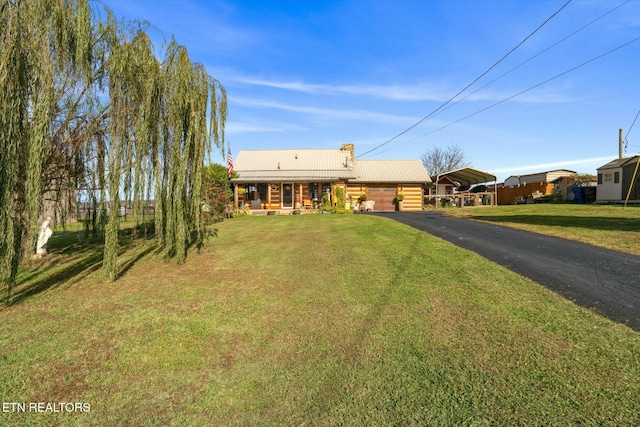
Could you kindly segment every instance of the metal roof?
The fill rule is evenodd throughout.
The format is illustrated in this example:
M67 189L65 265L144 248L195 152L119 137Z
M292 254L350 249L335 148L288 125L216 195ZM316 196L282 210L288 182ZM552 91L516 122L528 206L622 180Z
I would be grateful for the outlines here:
M619 168L627 164L628 163L637 161L638 157L639 156L632 156L634 157L630 157L618 159L613 160L604 165L597 168L598 170L603 169Z
M441 177L447 177L452 180L468 186L484 183L493 182L497 180L496 176L490 173L467 167L437 174L436 181L437 183Z
M353 162L350 158L350 153L339 149L287 149L285 150L250 150L240 151L234 163L234 170L240 176L231 181L240 183L275 182L303 182L314 181L323 182L354 179Z
M231 181L238 183L279 182L326 182L345 181L359 183L428 183L432 181L419 160L351 160L349 152L338 149L288 149L284 150L248 150L240 151L234 162L234 170L240 176Z
M554 170L546 171L520 175L514 175L510 176L505 180L505 184L509 181L515 181L516 183L525 182L541 182L546 181L550 182L560 177L577 174L577 172L572 170L564 169L556 169Z
M355 160L355 171L356 175L355 179L348 181L356 183L430 183L431 180L423 166L420 160Z
M344 171L340 170L310 171L298 170L281 170L279 171L247 171L239 173L239 177L231 180L232 182L241 183L261 183L284 182L328 182L345 181L350 180L354 176L352 171L348 170Z

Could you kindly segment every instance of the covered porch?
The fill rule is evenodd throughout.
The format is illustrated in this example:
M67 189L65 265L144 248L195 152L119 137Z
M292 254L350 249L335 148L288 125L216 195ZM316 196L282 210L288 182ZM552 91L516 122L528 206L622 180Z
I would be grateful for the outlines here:
M475 206L493 206L497 205L497 177L493 174L468 167L449 171L436 175L435 185L425 197L425 206L434 207L456 207L461 208ZM462 191L440 191L441 187L437 184L444 180L455 182L466 189Z
M334 182L296 182L292 180L285 182L234 182L234 208L246 210L256 213L274 211L280 214L287 213L297 210L306 212L316 210L321 207L323 198L331 204L334 198L333 191Z

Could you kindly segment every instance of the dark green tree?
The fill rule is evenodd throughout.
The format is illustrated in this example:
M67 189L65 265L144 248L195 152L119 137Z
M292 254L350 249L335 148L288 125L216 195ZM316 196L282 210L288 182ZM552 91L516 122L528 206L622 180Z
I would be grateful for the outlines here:
M202 194L203 200L208 207L210 214L213 219L218 219L224 217L225 207L233 202L233 194L227 168L220 164L215 163L208 166L203 167L201 171L202 175L203 189Z

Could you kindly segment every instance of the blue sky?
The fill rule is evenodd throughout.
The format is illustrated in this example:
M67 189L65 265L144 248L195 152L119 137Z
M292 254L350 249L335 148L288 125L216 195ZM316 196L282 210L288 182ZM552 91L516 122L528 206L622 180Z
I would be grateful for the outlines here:
M500 60L564 5L567 0L445 0L355 0L239 1L104 0L121 20L146 20L157 29L149 31L158 46L172 36L189 50L192 61L204 64L210 75L220 80L228 91L229 107L226 135L234 155L245 149L338 148L344 143L354 143L358 159L416 159L434 147L459 146L473 167L496 174L500 182L509 176L563 168L593 174L597 168L618 156L618 128L626 137L625 156L640 153L640 122L630 128L640 109L640 0L574 0L481 79L435 115L388 143L437 109ZM211 160L225 163L217 151Z

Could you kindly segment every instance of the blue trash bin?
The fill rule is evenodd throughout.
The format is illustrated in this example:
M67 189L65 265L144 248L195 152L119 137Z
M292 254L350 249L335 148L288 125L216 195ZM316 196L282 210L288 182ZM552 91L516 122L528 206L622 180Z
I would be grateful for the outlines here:
M574 203L577 204L584 204L585 202L585 196L583 187L579 186L572 186L572 191L574 195Z

